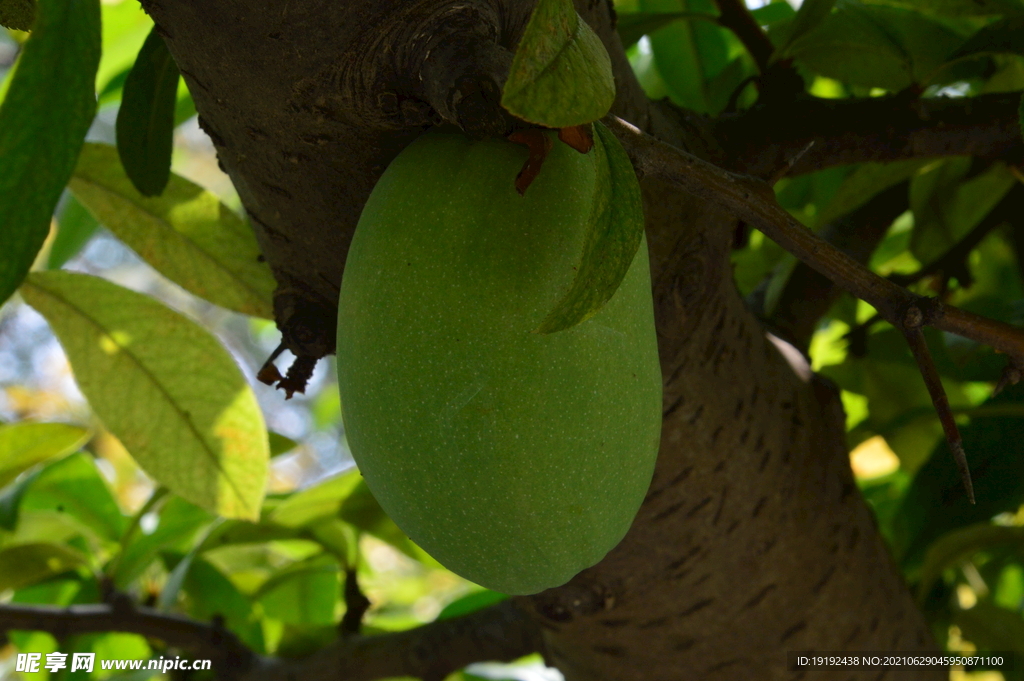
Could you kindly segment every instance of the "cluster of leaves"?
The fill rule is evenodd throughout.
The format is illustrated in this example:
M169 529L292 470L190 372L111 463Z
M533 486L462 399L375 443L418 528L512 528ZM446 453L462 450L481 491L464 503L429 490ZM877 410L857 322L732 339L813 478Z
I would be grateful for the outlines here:
M343 583L348 573L369 577L359 537L375 536L424 565L436 567L384 514L353 472L295 494L265 496L267 462L274 445L246 380L220 342L196 323L146 297L93 276L61 271L28 271L34 262L57 269L81 248L100 222L172 282L227 309L268 319L273 280L244 221L210 193L170 172L171 130L194 111L159 35L118 15L127 4L104 9L102 51L99 2L40 1L32 33L6 82L0 116L0 302L16 290L47 319L62 342L82 391L101 420L162 486L134 516L123 513L85 446L91 435L86 428L54 423L0 425L0 592L11 590L14 603L96 603L108 586L134 593L141 601L208 621L215 614L253 650L287 656L306 654L335 636L344 610ZM1024 385L991 395L1003 361L988 349L935 333L927 339L959 417L980 503L967 505L913 359L895 329L868 321L872 312L846 298L829 311L812 347L817 367L841 385L851 420L851 445L881 434L902 462L899 471L863 484L882 528L943 642L952 624L982 649L1024 651L1024 538L1018 509L1024 501ZM775 45L771 63L794 67L812 95L839 97L906 91L915 96L951 91L969 95L1024 89L1024 6L1012 0L936 0L875 2L807 0L798 12L777 1L752 12ZM832 169L784 181L777 186L779 202L813 229L831 223L893 187L906 185L907 211L895 220L870 263L881 274L908 274L939 260L959 261L915 281L921 292L938 292L960 307L1013 323L1022 323L1024 226L1014 218L988 219L1013 193L1020 172L1004 164L950 158ZM639 0L618 2L620 34L647 94L711 115L746 106L757 97L758 65L709 0ZM600 119L611 104L608 87L583 88L594 95L567 103L540 86L507 90L505 105L525 118L556 128ZM768 313L778 301L796 261L757 235L735 255L738 283L745 294L768 279ZM61 644L62 652L91 650L105 657L147 657L160 652L138 636L81 635ZM595 41L567 17L568 51L537 38L538 64L558 53L592 66ZM98 105L121 101L116 147L82 143ZM55 651L57 643L45 634L17 632L10 638L22 650ZM39 259L61 192L70 191L45 263ZM443 618L501 597L484 592L452 605ZM607 241L638 244L635 214ZM21 11L13 28L25 28L24 2L3 0L0 11ZM968 248L963 241L988 220L987 232ZM966 586L978 600L970 609L956 595ZM599 67L582 83L600 83L611 74ZM622 200L605 197L612 212Z
M864 492L878 514L880 526L942 642L947 642L951 624L980 649L1024 652L1024 546L1019 509L1024 502L1024 456L1019 436L1024 430L1024 392L1021 385L992 396L1006 359L975 343L934 331L925 334L961 428L976 486L977 506L968 503L943 439L942 430L916 364L899 331L876 320L871 307L845 296L826 314L810 347L816 369L842 387L851 448L881 435L900 461L898 471L863 483ZM871 269L978 314L1018 325L1024 322L1024 225L1020 220L1019 170L1000 162L952 157L833 168L779 182L776 189L779 202L811 229L820 229L864 207L883 191L903 191L906 203L871 257ZM781 2L752 11L776 46L771 63L792 65L813 95L838 98L902 92L904 96L967 95L1024 90L1024 6L1007 2L806 0L797 13ZM639 0L620 3L620 34L627 45L646 33L644 44L631 47L632 63L649 95L714 115L752 102L758 93L750 84L759 68L733 33L719 25L716 5L695 0ZM797 259L755 233L733 256L738 286L770 317L783 298ZM1019 678L1019 672L1003 671L1007 678Z

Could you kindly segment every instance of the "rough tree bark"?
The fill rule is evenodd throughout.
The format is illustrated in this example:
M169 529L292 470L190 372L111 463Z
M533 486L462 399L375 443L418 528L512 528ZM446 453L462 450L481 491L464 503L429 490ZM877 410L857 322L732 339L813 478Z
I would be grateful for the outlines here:
M732 284L728 253L736 221L716 207L649 178L643 184L664 385L664 426L658 466L649 494L627 538L602 562L562 587L515 602L543 634L545 657L572 681L675 681L679 679L781 679L801 676L786 669L786 650L927 650L936 645L889 557L852 478L844 443L842 410L835 389L811 374L790 347L788 361L746 308ZM143 0L178 63L223 166L234 182L279 284L274 306L286 347L310 362L332 351L337 294L347 247L364 200L388 162L427 126L446 120L479 134L504 132L510 123L495 105L509 59L533 3L529 0L220 0ZM759 150L757 136L737 119L714 127L699 117L646 100L629 69L614 29L614 12L607 0L576 0L578 9L606 43L613 60L619 94L612 112L655 136L714 162L760 174L804 144L800 132ZM853 153L823 160L817 150L803 161L808 168L866 158ZM987 149L1020 145L1016 133L995 128ZM320 665L297 675L294 667L281 678L326 678L342 671ZM886 678L944 678L944 672L903 669ZM878 673L846 672L841 678L877 678ZM921 153L900 148L892 156Z

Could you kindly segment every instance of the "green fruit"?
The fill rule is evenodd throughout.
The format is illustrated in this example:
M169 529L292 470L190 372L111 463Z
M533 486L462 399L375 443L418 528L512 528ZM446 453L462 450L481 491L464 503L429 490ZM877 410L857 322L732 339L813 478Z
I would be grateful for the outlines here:
M528 594L565 583L579 571L598 562L626 533L650 484L660 435L661 386L646 246L644 242L619 290L598 314L576 327L548 335L532 333L570 286L582 252L595 180L594 153L583 155L558 142L523 198L512 184L527 155L524 148L501 140L473 141L459 134L427 133L405 149L385 171L364 207L349 253L340 294L337 349L339 382L348 443L372 493L402 530L446 567L474 582L507 594Z

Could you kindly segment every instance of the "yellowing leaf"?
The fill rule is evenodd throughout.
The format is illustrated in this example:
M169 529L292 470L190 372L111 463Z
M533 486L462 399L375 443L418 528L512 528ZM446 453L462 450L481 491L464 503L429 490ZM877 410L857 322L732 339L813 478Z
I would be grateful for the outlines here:
M98 416L150 475L187 500L226 517L258 519L268 471L269 447L263 418L252 390L230 355L213 336L193 322L152 299L92 276L58 271L31 274L21 289L24 299L46 318L64 347L79 387Z
M88 440L90 433L87 429L62 423L20 423L0 427L0 489L22 472L35 464L48 459L59 457L77 450Z
M577 14L571 0L538 0L515 53L508 78L503 89L501 105L514 115L524 120L553 128L569 127L595 121L608 113L615 96L615 88L609 56L597 35Z
M272 294L276 284L268 266L258 260L260 251L252 231L242 220L211 193L174 174L160 196L146 198L136 190L122 168L116 149L111 146L91 143L84 146L69 187L78 199L97 219L163 275L197 296L223 307L245 314L273 319Z

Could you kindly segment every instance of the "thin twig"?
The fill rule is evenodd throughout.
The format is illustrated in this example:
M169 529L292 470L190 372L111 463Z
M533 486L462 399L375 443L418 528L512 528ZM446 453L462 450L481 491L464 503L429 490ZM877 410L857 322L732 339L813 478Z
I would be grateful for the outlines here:
M720 12L718 20L719 24L731 30L743 44L757 65L759 71L763 73L767 68L775 48L773 44L745 4L740 0L715 0Z
M973 485L960 434L946 394L920 325L922 314L915 306L908 313L908 319L901 329L916 361L943 429L947 442L960 476L961 481L971 504L975 503Z
M772 188L759 178L732 173L643 133L633 125L611 115L603 120L615 133L629 155L639 176L653 176L671 182L696 196L718 205L760 231L815 270L821 273L849 292L871 304L881 316L895 326L899 326L903 313L913 305L918 305L925 313L925 325L951 332L990 346L1012 357L1024 357L1024 329L973 314L913 293L877 274L833 246L798 222L778 203Z
M771 186L757 178L731 173L647 135L634 126L614 116L608 116L606 123L623 143L639 176L655 176L674 183L689 192L727 209L739 219L758 229L785 249L841 287L872 305L882 317L904 332L943 424L949 444L969 497L973 504L973 491L960 438L933 361L927 349L919 327L925 324L981 342L1008 354L1018 364L1024 356L1024 329L976 315L915 294L873 272L796 221L778 203Z

